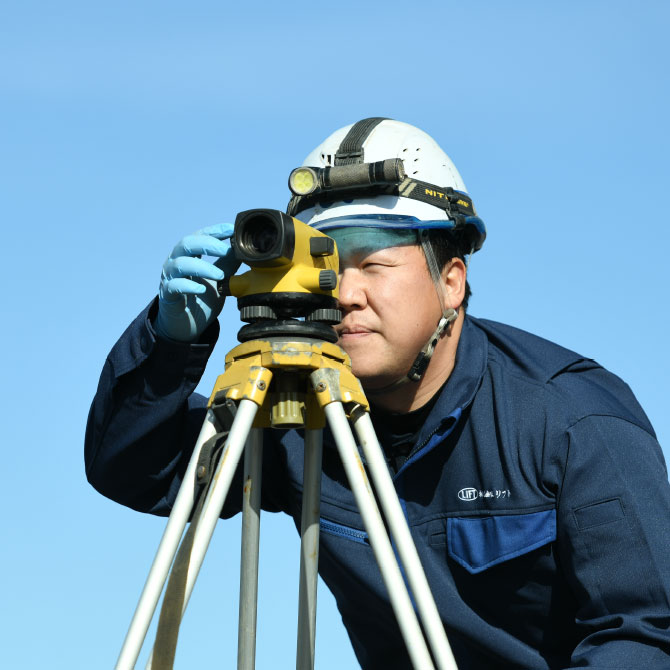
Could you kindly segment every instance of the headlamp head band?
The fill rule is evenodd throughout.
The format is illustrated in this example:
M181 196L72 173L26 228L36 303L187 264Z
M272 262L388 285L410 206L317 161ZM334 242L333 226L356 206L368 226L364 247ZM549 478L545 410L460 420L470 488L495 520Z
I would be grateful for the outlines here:
M289 187L293 194L287 208L288 215L297 217L300 212L320 204L327 204L344 200L381 195L394 195L420 201L436 207L444 211L453 223L454 231L467 226L468 218L477 216L472 200L467 194L449 187L441 187L407 177L401 159L396 158L372 163L361 163L321 168L304 166L293 170L289 178ZM468 241L469 249L476 251L483 245L485 234L478 234L478 239Z

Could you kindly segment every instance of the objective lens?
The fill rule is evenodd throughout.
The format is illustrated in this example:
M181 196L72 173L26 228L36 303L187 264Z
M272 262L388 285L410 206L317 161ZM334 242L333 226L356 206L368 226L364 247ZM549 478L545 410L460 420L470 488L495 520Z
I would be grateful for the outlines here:
M276 224L272 219L262 216L259 216L248 219L244 224L244 229L240 241L244 251L248 254L262 256L270 252L276 247L279 237L279 232Z

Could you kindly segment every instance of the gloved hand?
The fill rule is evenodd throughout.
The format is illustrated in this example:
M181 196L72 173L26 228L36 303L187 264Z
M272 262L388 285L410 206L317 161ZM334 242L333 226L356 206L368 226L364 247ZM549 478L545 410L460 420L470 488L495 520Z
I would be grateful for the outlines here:
M163 266L159 292L159 305L155 328L158 336L184 342L195 342L218 315L223 307L224 297L218 294L216 281L232 276L241 264L235 257L228 238L233 234L234 224L223 223L207 227L182 239L175 247ZM215 256L219 259L212 263L200 258L201 255Z

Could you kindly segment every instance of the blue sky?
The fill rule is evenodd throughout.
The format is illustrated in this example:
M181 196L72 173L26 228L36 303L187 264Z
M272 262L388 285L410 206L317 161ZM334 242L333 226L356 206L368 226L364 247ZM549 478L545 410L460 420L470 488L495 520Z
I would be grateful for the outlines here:
M155 294L163 260L181 236L254 207L284 208L288 198L287 175L330 131L367 116L387 116L415 124L434 136L456 163L490 232L485 247L471 262L472 313L527 329L599 361L630 383L670 456L668 326L668 226L666 204L669 172L667 2L577 2L343 2L293 6L254 1L238 6L210 1L24 2L0 5L0 214L3 234L2 415L4 542L1 666L15 668L112 668L165 522L133 512L101 497L85 482L82 452L86 415L107 352L129 322ZM224 666L235 662L239 523L220 524L186 618L177 659L183 668L220 659ZM258 667L291 667L295 651L298 538L290 521L267 513L262 520ZM331 596L321 590L316 664L324 670L355 665ZM199 389L208 394L239 329L234 303L222 315L223 333Z

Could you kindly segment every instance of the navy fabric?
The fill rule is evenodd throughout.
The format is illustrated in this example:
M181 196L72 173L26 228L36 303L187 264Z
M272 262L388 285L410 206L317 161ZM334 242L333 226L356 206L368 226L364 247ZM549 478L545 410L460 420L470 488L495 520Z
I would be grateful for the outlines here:
M320 519L320 532L323 532L342 537L363 544L368 544L369 541L367 532L351 528L335 523L328 521L324 519Z
M448 554L473 575L492 566L528 552L556 539L556 510L552 509L528 514L499 516L490 516L479 518L461 518L455 517L447 519Z
M593 361L510 326L466 316L453 372L421 430L408 459L393 479L460 669L670 668L670 489L662 453L648 420L627 385ZM90 413L86 438L86 469L90 482L103 494L135 509L165 516L170 511L205 412L206 398L193 393L216 341L218 325L214 324L197 344L166 343L153 334L154 303L130 325L108 357ZM319 572L335 597L360 665L367 670L411 668L380 575L331 435L324 434ZM262 508L290 514L299 529L302 497L303 439L301 431L267 431L263 465ZM241 505L241 476L239 472L222 516L237 514Z

